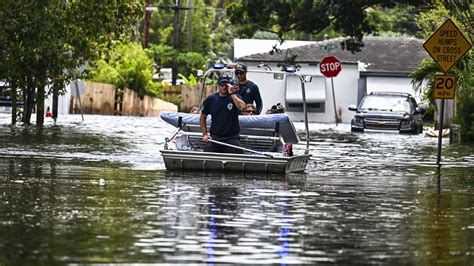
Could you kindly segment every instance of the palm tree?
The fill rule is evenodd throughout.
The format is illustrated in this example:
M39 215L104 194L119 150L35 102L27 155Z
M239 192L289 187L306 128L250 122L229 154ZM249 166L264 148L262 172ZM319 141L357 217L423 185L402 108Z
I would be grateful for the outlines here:
M474 53L472 49L446 74L454 74L457 78L455 86L456 90L455 103L456 104L454 122L461 126L461 138L463 142L474 142L474 79L473 75L474 61ZM471 10L474 6L470 0L452 0L441 3L436 3L431 10L421 15L418 21L427 33L434 32L435 29L449 17L453 17L453 20L464 29L472 43L473 26L471 23L471 15L465 10ZM419 67L410 75L413 79L412 83L416 91L422 91L430 108L436 108L436 103L433 96L434 86L434 75L440 72L438 65L431 59L425 59ZM444 4L444 8L440 8ZM424 36L425 38L430 36Z

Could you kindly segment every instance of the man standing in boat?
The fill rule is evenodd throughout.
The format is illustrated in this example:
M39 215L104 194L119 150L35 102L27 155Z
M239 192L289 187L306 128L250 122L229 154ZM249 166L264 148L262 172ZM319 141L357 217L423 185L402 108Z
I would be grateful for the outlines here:
M239 63L235 65L235 74L237 78L239 87L239 93L241 96L243 101L247 104L253 104L255 101L256 107L256 115L260 114L263 108L263 104L261 96L259 90L258 86L253 82L247 79L246 75L247 73L247 66L243 64Z
M239 115L246 105L239 94L239 88L235 85L231 85L229 78L225 76L221 76L218 80L218 92L210 95L204 101L200 117L200 127L203 137L203 139L206 143L205 151L210 152L237 153L242 153L241 149L215 143L208 140L210 139L229 144L238 147L240 144L240 132ZM206 121L207 115L211 115L212 121L210 128L210 137L208 134Z

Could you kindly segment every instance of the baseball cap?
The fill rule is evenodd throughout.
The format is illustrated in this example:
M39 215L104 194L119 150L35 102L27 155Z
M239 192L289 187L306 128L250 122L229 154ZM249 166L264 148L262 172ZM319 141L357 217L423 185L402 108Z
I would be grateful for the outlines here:
M235 70L236 71L240 71L247 72L247 66L243 64L239 63L237 65L236 63Z
M219 76L218 83L220 86L224 86L225 84L229 84L231 83L228 77L226 76L221 76L220 78Z

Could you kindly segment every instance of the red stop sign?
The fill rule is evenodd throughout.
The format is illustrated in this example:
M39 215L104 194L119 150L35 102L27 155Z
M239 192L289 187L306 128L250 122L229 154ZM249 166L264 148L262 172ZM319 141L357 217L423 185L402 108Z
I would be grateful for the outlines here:
M334 77L338 75L341 70L341 62L336 57L332 56L327 56L329 57L324 57L320 62L320 72L327 77Z

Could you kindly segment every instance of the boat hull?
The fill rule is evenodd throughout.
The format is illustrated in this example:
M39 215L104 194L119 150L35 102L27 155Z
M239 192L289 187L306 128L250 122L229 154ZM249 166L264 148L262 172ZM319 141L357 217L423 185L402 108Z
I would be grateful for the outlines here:
M167 170L193 170L216 171L260 172L273 173L282 173L301 172L305 170L310 157L310 155L301 155L289 157L273 157L258 155L219 153L196 151L164 150L160 150Z

